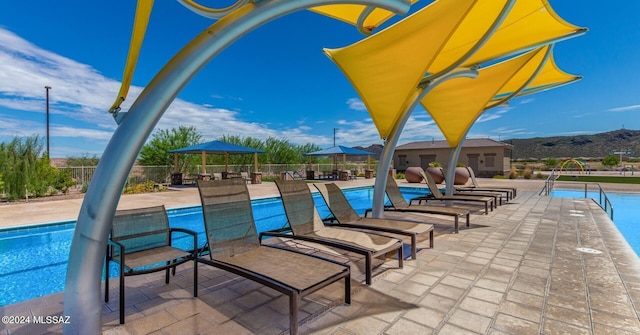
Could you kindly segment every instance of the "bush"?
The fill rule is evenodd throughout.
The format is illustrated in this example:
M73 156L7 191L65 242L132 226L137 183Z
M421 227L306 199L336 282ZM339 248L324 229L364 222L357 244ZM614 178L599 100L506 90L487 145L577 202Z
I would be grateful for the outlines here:
M497 174L499 175L495 175L494 174L493 179L506 179L507 177L508 176Z
M440 163L436 161L429 163L429 166L432 167L440 167L442 166L441 163Z
M510 169L510 171L508 177L510 179L514 179L518 178L518 174L515 166L512 166Z
M526 179L531 179L532 175L533 175L533 171L529 168L526 168L523 173L523 177Z
M398 173L395 175L395 179L405 179L405 174L403 173Z
M152 181L147 181L142 183L134 184L125 188L123 192L125 194L135 194L153 192L155 187L156 183Z
M539 172L536 174L536 178L539 179L546 179L547 175L546 177L543 173Z

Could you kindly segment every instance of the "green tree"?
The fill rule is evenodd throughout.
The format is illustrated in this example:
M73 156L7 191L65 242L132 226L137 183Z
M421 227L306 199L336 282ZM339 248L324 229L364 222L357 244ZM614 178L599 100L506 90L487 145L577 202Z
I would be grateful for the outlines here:
M620 162L620 160L618 156L609 154L611 155L609 155L605 156L602 161L602 165L609 167L615 166L619 164Z
M66 159L66 166L95 166L99 163L99 158L95 155L91 156L87 153L85 153L78 156L68 156Z
M543 162L548 170L550 170L556 167L557 167L558 163L559 163L557 159L555 158L548 158L544 160L543 161Z
M140 154L140 164L147 166L173 166L174 162L174 155L168 151L200 143L202 139L202 135L197 131L195 127L189 127L181 126L178 128L166 129L162 129L153 134L152 139L142 147ZM191 166L195 165L199 156L191 155L178 155L178 165L179 171L188 171Z

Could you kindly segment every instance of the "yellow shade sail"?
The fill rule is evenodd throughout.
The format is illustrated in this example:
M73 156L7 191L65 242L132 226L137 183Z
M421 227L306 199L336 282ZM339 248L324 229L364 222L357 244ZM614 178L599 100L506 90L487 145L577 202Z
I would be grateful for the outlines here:
M553 88L573 82L580 79L582 77L567 73L559 69L556 64L551 52L541 69L532 80L524 73L520 73L503 86L500 91L485 108L486 109L494 107L502 103L514 95L519 96L531 94Z
M436 56L455 30L478 2L473 0L451 0L447 1L436 1L392 26L349 46L338 49L325 49L325 53L338 65L358 92L369 112L382 138L386 138L406 108L406 104L415 93L415 89ZM492 1L481 1L485 4L494 2Z
M362 28L370 32L395 15L396 14L386 9L378 8L373 9L368 15L366 13L368 6L355 4L337 4L333 5L329 5L314 7L308 10L326 16L357 26L362 15L367 15L362 21ZM415 3L419 0L410 0L410 5Z
M152 0L139 0L137 4L136 12L129 49L120 89L115 101L109 111L118 110L123 101L125 100L129 90L141 47L146 31L154 1Z
M545 59L547 46L529 52L514 58L489 66L478 71L478 75L476 79L462 78L452 79L441 84L432 89L420 102L434 120L442 132L450 147L456 147L462 140L470 128L484 110L486 106L501 89L507 83L513 78L526 77L530 78L535 72Z

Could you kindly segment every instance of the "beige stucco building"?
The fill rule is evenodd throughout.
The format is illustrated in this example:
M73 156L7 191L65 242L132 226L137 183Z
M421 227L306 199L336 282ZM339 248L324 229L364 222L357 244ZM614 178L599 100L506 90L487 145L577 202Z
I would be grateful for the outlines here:
M486 138L481 139L466 139L463 144L459 157L458 162L470 167L473 169L477 176L490 177L499 174L503 175L509 173L512 148L513 146L507 143L501 142ZM445 140L434 141L425 141L413 142L398 146L395 150L393 160L394 168L400 172L404 171L407 167L416 166L426 169L430 163L435 161L440 163L446 169L452 151Z

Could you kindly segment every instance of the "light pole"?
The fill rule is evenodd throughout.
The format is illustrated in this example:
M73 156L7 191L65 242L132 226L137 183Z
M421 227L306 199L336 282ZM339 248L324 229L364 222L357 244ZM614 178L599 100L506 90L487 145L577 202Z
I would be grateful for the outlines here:
M49 130L50 126L49 119L49 90L52 88L49 86L45 86L46 94L46 146L47 158L50 158L50 134Z

